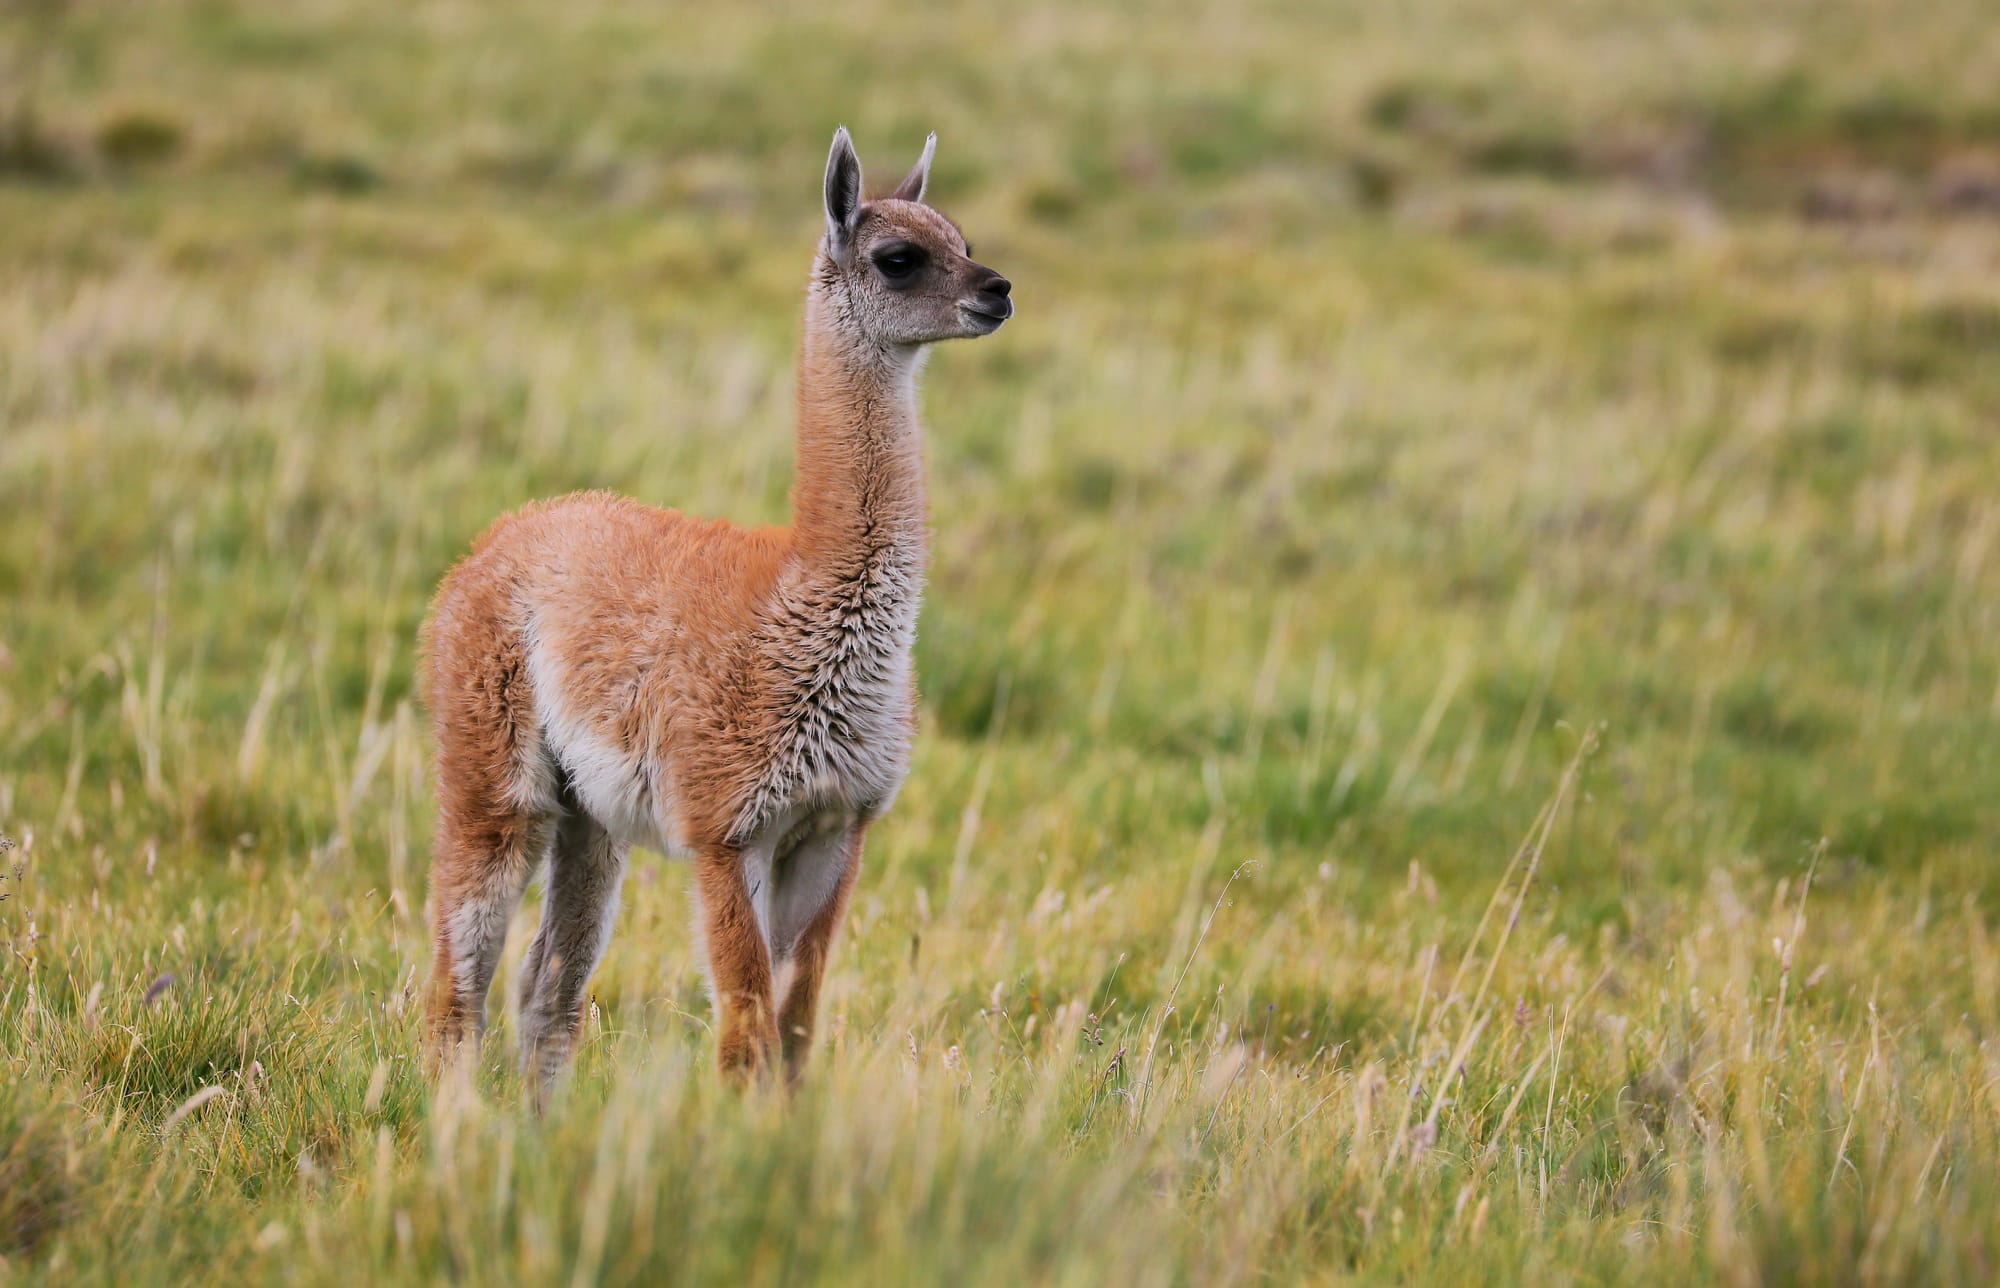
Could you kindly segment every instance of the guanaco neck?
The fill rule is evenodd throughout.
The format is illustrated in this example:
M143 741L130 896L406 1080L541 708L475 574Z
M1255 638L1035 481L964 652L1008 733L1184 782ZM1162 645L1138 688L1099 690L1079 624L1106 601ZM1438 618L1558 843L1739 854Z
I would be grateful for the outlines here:
M793 508L794 554L807 572L844 580L862 575L887 556L919 576L926 557L926 495L915 386L923 350L908 346L881 347L862 334L840 280L822 252L808 296L798 376L798 420Z

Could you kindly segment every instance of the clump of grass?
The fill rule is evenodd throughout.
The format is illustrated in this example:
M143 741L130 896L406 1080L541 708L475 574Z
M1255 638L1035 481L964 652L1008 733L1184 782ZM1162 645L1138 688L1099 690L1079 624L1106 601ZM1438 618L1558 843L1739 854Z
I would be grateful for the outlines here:
M184 143L184 127L175 119L159 111L130 107L109 116L98 125L95 138L98 153L114 166L124 168L141 168L158 165L171 159L181 151Z
M0 177L43 182L70 179L82 169L73 147L48 127L32 103L18 102L0 111Z
M0 1089L0 1267L17 1258L34 1257L65 1225L91 1209L91 1186L98 1180L96 1160L85 1148L76 1127L82 1108L48 1097L39 1083L12 1075Z
M384 182L384 174L373 164L357 154L337 152L314 152L299 156L292 161L291 172L294 182L302 188L325 191L342 195L357 195L376 189Z

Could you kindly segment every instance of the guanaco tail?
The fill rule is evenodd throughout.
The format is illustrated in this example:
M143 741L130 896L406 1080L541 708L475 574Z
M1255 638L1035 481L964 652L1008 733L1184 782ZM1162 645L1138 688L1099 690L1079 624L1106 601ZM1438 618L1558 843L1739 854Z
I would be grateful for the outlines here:
M931 342L993 334L1012 313L1009 280L975 261L957 226L924 202L936 137L890 197L864 202L860 164L845 127L835 133L824 176L825 233L811 266L799 368L792 525L744 529L594 491L527 507L498 520L441 583L426 630L428 699L435 729L438 818L431 886L435 955L429 1006L430 1058L439 1069L476 1051L507 926L530 876L547 862L545 908L519 974L520 1061L531 1095L542 1097L571 1055L634 844L690 860L724 1075L738 1081L781 1068L795 1078L808 1054L829 949L854 886L868 827L889 807L908 771L915 707L911 657L927 558L925 481L914 383Z

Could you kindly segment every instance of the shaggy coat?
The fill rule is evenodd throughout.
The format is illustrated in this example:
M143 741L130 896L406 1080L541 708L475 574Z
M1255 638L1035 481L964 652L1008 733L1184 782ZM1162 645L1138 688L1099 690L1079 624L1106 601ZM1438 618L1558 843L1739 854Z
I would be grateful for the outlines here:
M548 863L548 898L519 979L522 1065L539 1095L567 1061L583 1013L586 985L606 946L633 844L691 860L724 1072L740 1078L782 1062L795 1074L808 1050L828 950L855 881L867 828L892 802L908 770L915 702L911 655L926 564L926 501L914 383L928 342L991 333L1012 311L1008 281L971 259L956 226L923 203L932 147L891 198L862 204L859 164L844 130L837 132L825 179L828 227L811 272L798 381L797 463L791 527L746 529L595 492L531 506L498 520L442 582L427 629L428 695L435 728L439 810L432 882L435 957L429 1015L434 1062L476 1046L507 925L531 874Z

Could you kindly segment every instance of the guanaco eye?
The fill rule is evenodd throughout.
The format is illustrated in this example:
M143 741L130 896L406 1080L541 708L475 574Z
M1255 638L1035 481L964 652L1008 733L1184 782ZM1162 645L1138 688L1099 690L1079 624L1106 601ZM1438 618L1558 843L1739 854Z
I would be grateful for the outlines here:
M874 264L885 277L892 280L906 279L913 275L924 263L923 253L914 247L900 245L887 248L877 253L873 258Z

